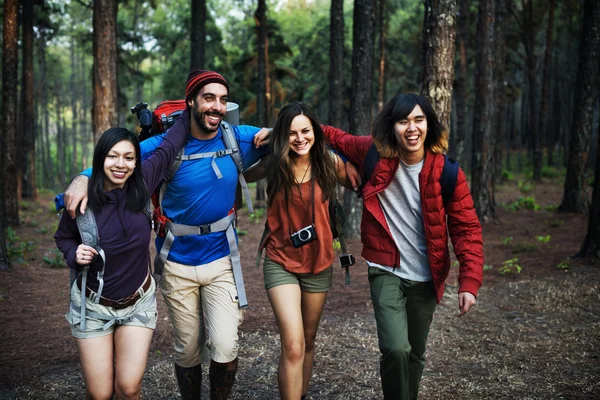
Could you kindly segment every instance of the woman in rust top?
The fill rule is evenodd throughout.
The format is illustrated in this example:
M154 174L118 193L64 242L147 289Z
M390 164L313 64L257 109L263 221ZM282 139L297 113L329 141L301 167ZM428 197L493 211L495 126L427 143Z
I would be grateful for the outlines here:
M267 163L268 195L267 226L269 232L262 245L266 250L264 269L265 287L278 324L281 341L281 353L278 375L279 392L282 399L305 399L313 364L315 337L328 290L331 286L334 255L328 207L330 201L334 201L337 181L345 183L346 177L343 162L326 147L326 138L312 111L304 103L291 103L282 108L272 133L271 154Z

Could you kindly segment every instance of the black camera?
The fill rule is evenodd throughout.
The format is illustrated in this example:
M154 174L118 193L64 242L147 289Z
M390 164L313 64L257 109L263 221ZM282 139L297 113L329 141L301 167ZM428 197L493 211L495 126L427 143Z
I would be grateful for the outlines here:
M314 224L305 227L290 235L291 240L295 248L301 247L317 239L316 233L315 231Z
M343 254L338 258L340 259L340 263L342 268L346 268L351 266L355 264L355 259L353 255L351 254Z

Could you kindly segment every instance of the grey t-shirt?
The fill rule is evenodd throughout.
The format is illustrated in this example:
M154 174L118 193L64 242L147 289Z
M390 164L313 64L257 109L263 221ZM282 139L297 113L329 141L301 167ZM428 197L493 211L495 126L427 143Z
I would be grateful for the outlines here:
M393 180L385 190L377 195L393 238L400 253L400 268L395 268L367 261L368 265L385 269L404 279L423 282L432 280L427 253L427 248L424 230L419 184L419 174L424 164L424 159L416 165L406 165L401 161Z

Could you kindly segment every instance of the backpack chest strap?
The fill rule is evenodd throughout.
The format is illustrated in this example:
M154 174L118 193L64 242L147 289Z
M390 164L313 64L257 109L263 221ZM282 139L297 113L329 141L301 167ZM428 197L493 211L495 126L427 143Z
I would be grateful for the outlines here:
M181 155L180 158L182 161L186 161L199 159L206 158L211 158L211 165L216 175L217 175L218 179L222 179L222 174L216 163L216 159L222 157L231 155L237 151L237 149L223 149L214 152L210 152L194 154L186 155Z

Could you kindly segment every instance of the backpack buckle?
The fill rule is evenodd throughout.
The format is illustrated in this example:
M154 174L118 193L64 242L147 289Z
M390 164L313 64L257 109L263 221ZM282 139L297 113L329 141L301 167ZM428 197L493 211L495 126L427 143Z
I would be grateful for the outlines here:
M228 155L228 151L226 149L222 149L215 152L215 157L218 158L223 157L227 155Z
M206 234L211 233L211 229L210 224L206 224L204 225L199 225L198 227L199 235L203 235Z

